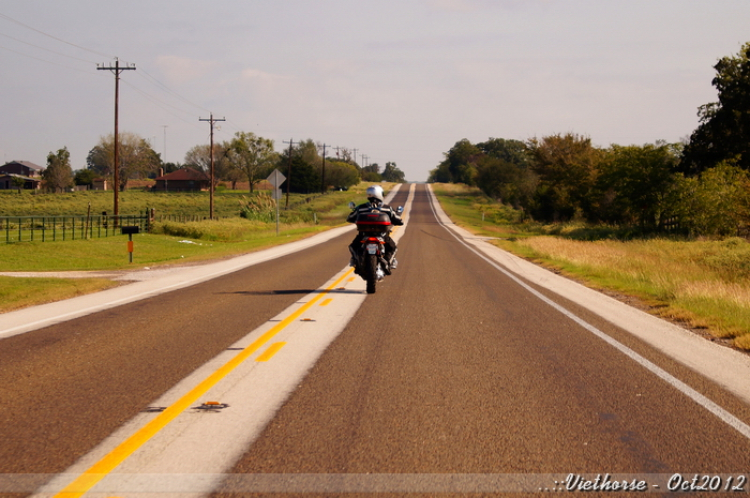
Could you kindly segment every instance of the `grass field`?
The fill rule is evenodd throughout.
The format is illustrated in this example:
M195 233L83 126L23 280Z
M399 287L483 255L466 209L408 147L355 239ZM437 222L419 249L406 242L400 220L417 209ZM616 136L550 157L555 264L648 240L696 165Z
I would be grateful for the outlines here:
M363 202L366 183L344 192L331 192L324 195L293 195L290 200L290 211L280 210L283 214L278 236L275 221L240 218L240 201L246 202L250 197L247 192L218 195L216 205L224 206L216 211L221 219L181 223L169 221L157 222L152 233L134 235L133 264L129 263L127 248L128 235L119 235L98 239L51 242L0 243L0 271L40 271L107 270L138 268L208 260L242 254L297 240L345 223L349 201ZM0 312L67 298L106 288L117 284L103 279L61 279L0 277ZM90 202L102 210L112 202L112 193L86 192L66 194L37 194L2 192L0 196L0 216L33 214L74 214L85 213ZM122 214L129 204L135 212L156 206L157 211L191 214L190 205L208 214L208 194L154 194L146 192L124 192L121 198ZM386 191L393 188L393 184L384 184ZM51 212L43 211L44 205Z
M0 216L53 216L72 215L85 216L90 206L92 214L98 215L105 211L113 215L114 196L112 191L89 191L55 194L34 193L30 191L22 191L2 190L0 194ZM154 209L157 217L164 215L193 215L207 218L209 214L209 192L183 193L149 192L141 190L127 190L119 194L119 210L121 215L140 215L147 209ZM216 192L214 196L214 213L217 218L239 217L240 203L252 197L247 190L230 190L224 189ZM341 194L349 194L349 192L332 192L323 196L319 194L291 194L289 204L293 211L307 212L309 207L306 200L330 197L338 200ZM361 193L363 188L354 186L350 193ZM262 190L254 194L269 193ZM287 204L283 198L281 206Z
M519 224L496 223L482 214L488 201L478 190L459 185L434 185L434 189L447 213L460 225L478 234L499 238L492 242L504 249L548 267L556 269L594 288L606 289L637 298L654 314L699 328L704 328L716 337L731 339L733 346L750 351L750 242L740 238L721 240L684 240L660 238L626 240L606 239L590 241L577 240L587 228L578 226L548 228ZM615 231L592 228L589 233L605 233L609 236ZM539 235L553 230L558 235Z

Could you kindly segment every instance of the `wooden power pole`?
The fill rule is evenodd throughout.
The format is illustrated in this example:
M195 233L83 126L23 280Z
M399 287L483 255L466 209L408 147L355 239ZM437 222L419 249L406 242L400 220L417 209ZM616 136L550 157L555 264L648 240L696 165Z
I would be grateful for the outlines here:
M210 123L210 200L209 219L213 220L214 216L214 142L213 138L214 136L214 123L220 121L225 121L225 118L220 119L214 118L212 112L209 119L199 118L199 121L205 121Z
M289 142L283 141L284 144L289 143L288 172L286 182L286 197L285 210L288 210L291 179L292 171L292 165L293 141L293 137Z
M120 167L119 160L119 140L118 131L119 97L119 81L121 72L127 70L136 70L135 64L131 64L126 66L120 66L118 58L115 58L115 67L110 66L98 65L97 70L110 70L115 76L115 93L114 116L114 163L113 167L114 171L114 204L115 226L118 224L119 206L119 171Z
M327 144L322 144L323 151L322 158L322 170L321 187L321 191L324 195L326 192L325 169L326 163L325 165L326 151Z

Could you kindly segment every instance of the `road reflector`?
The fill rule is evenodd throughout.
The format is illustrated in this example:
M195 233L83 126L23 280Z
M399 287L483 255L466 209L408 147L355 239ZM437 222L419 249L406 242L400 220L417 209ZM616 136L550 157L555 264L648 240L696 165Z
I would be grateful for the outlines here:
M193 408L200 410L207 410L211 411L223 409L228 407L230 405L216 401L207 401L201 405Z

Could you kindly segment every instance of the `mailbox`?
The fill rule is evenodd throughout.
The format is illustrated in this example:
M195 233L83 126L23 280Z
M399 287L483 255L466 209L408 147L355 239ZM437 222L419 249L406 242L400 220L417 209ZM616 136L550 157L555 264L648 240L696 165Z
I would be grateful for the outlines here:
M134 234L138 234L140 231L140 227L138 226L122 226L121 229L121 233L130 235Z

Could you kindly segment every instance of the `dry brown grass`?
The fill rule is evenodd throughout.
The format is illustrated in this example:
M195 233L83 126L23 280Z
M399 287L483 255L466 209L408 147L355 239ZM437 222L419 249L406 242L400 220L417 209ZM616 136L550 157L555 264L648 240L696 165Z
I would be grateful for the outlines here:
M734 345L750 350L750 266L747 261L750 244L740 239L725 241L675 241L671 240L605 241L588 242L571 240L559 237L542 236L520 240L515 243L538 258L571 274L592 282L598 286L637 296L657 308L662 316L686 321L696 327L707 327L715 336L734 338Z

